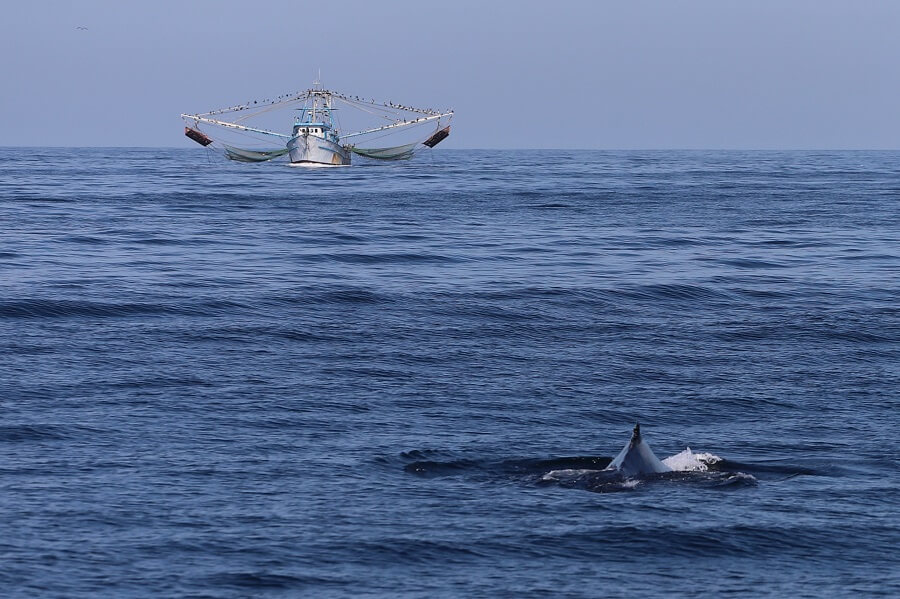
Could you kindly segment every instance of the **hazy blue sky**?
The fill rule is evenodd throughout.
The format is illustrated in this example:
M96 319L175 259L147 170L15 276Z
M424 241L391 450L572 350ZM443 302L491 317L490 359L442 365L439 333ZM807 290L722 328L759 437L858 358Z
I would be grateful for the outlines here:
M443 148L900 148L900 0L812 0L506 1L285 1L5 2L0 23L0 145L74 145L191 146L182 133L181 112L197 112L309 87L319 67L327 88L420 106L455 108L454 133Z

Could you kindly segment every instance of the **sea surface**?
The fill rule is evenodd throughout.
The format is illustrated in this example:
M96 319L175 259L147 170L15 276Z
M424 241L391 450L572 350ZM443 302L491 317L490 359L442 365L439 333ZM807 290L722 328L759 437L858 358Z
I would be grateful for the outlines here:
M2 597L315 597L446 598L617 597L867 597L900 596L900 152L755 152L433 151L406 162L323 169L229 163L198 149L0 149L0 589ZM676 468L671 474L618 480L600 472L628 441L636 421L656 455Z

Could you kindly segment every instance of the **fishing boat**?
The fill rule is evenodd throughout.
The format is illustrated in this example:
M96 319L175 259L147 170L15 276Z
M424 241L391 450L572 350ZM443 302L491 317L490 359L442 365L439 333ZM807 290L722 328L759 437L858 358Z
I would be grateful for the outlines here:
M325 89L316 81L311 89L196 114L180 114L185 122L185 135L204 147L221 150L226 158L241 162L265 162L286 156L292 166L350 166L352 154L375 160L403 160L411 158L421 149L432 148L449 136L453 111L421 108L353 96ZM291 128L283 133L277 130L288 120L285 111L295 111ZM351 109L346 115L342 109ZM394 141L379 141L387 138Z

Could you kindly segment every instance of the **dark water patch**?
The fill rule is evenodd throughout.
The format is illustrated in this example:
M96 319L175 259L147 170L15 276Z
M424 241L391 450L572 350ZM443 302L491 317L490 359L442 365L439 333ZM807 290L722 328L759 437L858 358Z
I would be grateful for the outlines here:
M762 479L782 479L788 477L803 475L808 476L825 476L832 473L822 469L790 464L771 462L758 462L750 463L723 459L707 465L710 471L738 471L752 474Z
M685 527L675 525L652 526L619 525L611 524L555 535L535 533L524 536L520 543L532 548L536 557L547 558L567 555L581 559L602 559L606 561L630 561L632 555L639 553L647 560L656 556L694 558L699 555L714 556L718 559L731 557L780 556L807 563L810 558L829 559L830 551L826 539L831 538L831 532L815 526L779 525L750 526L742 524L715 526L698 525ZM883 528L876 532L876 541L863 552L869 559L878 557L879 552L887 549L891 531ZM860 534L864 529L845 526L836 526L846 534Z
M330 375L346 376L355 378L368 379L385 379L389 380L404 379L411 379L415 375L407 370L391 368L363 367L353 367L341 368L327 367L323 369L323 373Z
M430 461L432 460L418 460L404 466L404 471L408 473L428 478L456 475L478 469L484 469L484 464L476 460Z
M202 377L193 375L181 376L159 374L156 376L121 380L105 383L112 388L119 387L130 389L136 389L147 390L171 388L210 387L216 386L211 381Z
M846 323L824 322L811 322L802 321L778 322L762 326L724 326L713 334L715 338L724 341L773 341L789 339L797 340L802 339L811 341L846 342L863 345L895 343L900 337L900 329L894 332L875 329L866 330L854 328Z
M111 318L133 316L154 316L177 315L200 316L218 316L244 308L243 304L237 302L222 300L212 300L193 304L120 303L73 300L27 299L0 302L0 318L20 318L25 319L98 317Z
M267 334L290 341L314 343L329 343L341 341L342 335L325 334L320 330L282 329L270 329ZM253 333L261 333L264 331L256 331Z
M765 289L730 287L729 291L737 295L758 299L773 300L778 299L782 300L797 296L800 293L784 289Z
M713 260L717 263L738 268L747 269L768 269L787 268L789 265L777 262L746 258L737 258L735 259L721 259Z
M55 197L40 193L34 193L23 191L18 194L18 199L27 202L33 202L33 204L26 204L28 207L39 208L44 204L64 204L75 203L82 199L71 195L67 195L64 197ZM85 198L89 200L91 198Z
M271 295L263 300L264 304L293 306L316 305L347 305L351 306L356 305L360 306L390 304L396 299L387 293L379 293L369 288L350 286L315 286L304 288L299 288L288 294Z
M535 299L539 300L550 299L561 297L574 297L586 291L569 289L558 287L547 287L523 286L495 291L474 291L465 295L477 300L485 300L501 302L511 300L524 300ZM443 298L454 299L466 299L458 294L443 293L438 296Z
M399 537L392 537L376 541L365 541L355 548L348 547L346 543L335 544L329 547L332 551L355 555L366 564L382 567L386 564L421 565L440 563L453 564L471 564L479 561L490 555L478 545L464 541Z
M225 572L208 576L203 579L203 584L214 588L219 587L233 588L248 591L255 589L260 592L265 592L273 590L299 590L309 586L316 587L342 586L347 583L342 578L319 575L294 575L282 574L260 571L254 572Z
M10 355L25 356L31 356L51 354L59 350L53 345L31 344L19 341L12 340L7 343L0 342L0 355L5 353Z
M542 316L547 312L563 306L566 312L582 309L602 309L607 314L618 314L629 311L632 307L626 302L622 301L624 297L641 297L641 293L636 293L631 289L624 290L587 287L565 288L559 287L519 286L496 291L474 291L463 293L436 292L432 296L434 301L439 303L432 304L432 310L440 314L479 314L492 315L500 320L528 320ZM552 329L563 330L567 325L562 322L554 322ZM625 328L629 328L628 323L618 323Z
M94 246L103 245L109 243L109 240L98 237L85 235L73 235L62 238L62 242L84 245L90 245Z
M840 260L855 261L873 261L896 262L900 260L900 256L892 254L881 254L877 253L873 254L862 253L864 254L846 255L836 257Z
M557 209L564 209L573 208L573 205L564 203L543 203L539 204L533 204L525 206L527 208L540 210Z
M39 423L17 424L0 425L0 442L15 442L61 440L71 439L79 436L96 434L100 430L79 425Z
M539 311L532 309L513 309L494 304L469 302L449 305L438 305L431 308L431 313L438 316L445 316L455 318L469 318L484 322L524 322L533 320L540 317Z
M185 342L196 343L240 345L257 345L261 327L249 326L227 326L221 327L205 326L201 327L196 327L180 331L178 335L179 339Z
M865 330L846 328L841 327L836 329L831 327L821 329L821 334L823 338L835 341L846 341L856 344L861 344L865 345L874 344L892 344L900 342L900 328L892 332L879 329Z
M220 240L210 239L199 236L195 237L187 238L151 237L145 237L129 239L129 243L134 243L139 245L152 246L163 246L182 247L204 245L220 245L224 243Z
M300 258L305 261L315 262L324 261L349 264L373 265L442 264L451 264L460 262L462 258L444 255L428 253L326 253L318 254L303 254Z
M768 239L745 242L748 245L754 245L770 247L814 247L828 244L825 242L812 242L808 240L786 239L782 239Z
M507 250L511 253L522 254L540 254L544 253L549 254L554 253L553 249L549 247L531 246L520 246L516 247L512 247Z
M501 475L517 475L528 476L545 473L549 470L560 469L593 468L598 469L604 468L612 461L610 457L577 456L569 457L495 459L455 458L452 453L439 450L411 450L400 455L404 471L409 473L427 477L451 475L469 471L486 471Z
M362 244L368 241L367 237L362 235L328 230L323 230L309 231L304 228L300 228L292 232L306 237L317 245L321 244L328 245L351 245Z
M546 472L550 470L573 469L592 469L603 470L613 459L609 457L577 456L573 457L562 457L538 459L522 459L504 460L498 464L498 470L514 474L520 473L530 475Z
M708 245L715 243L707 239L702 239L686 236L672 236L649 235L641 237L640 241L636 244L632 244L632 247L648 247L671 248L692 247Z
M700 285L680 284L655 284L645 285L628 288L613 289L606 291L613 297L619 296L640 299L672 301L699 301L722 300L730 299L731 295L725 291Z

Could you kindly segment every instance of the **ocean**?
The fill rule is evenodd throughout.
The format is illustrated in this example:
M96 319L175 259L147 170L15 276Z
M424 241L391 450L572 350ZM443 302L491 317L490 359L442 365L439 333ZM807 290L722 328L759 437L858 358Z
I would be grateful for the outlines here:
M0 592L4 597L385 597L835 597L900 595L898 390L900 378L900 152L546 151L435 150L405 162L322 169L229 163L197 149L2 148L0 152ZM647 442L676 472L650 477L612 478L600 472L628 441L637 421Z

